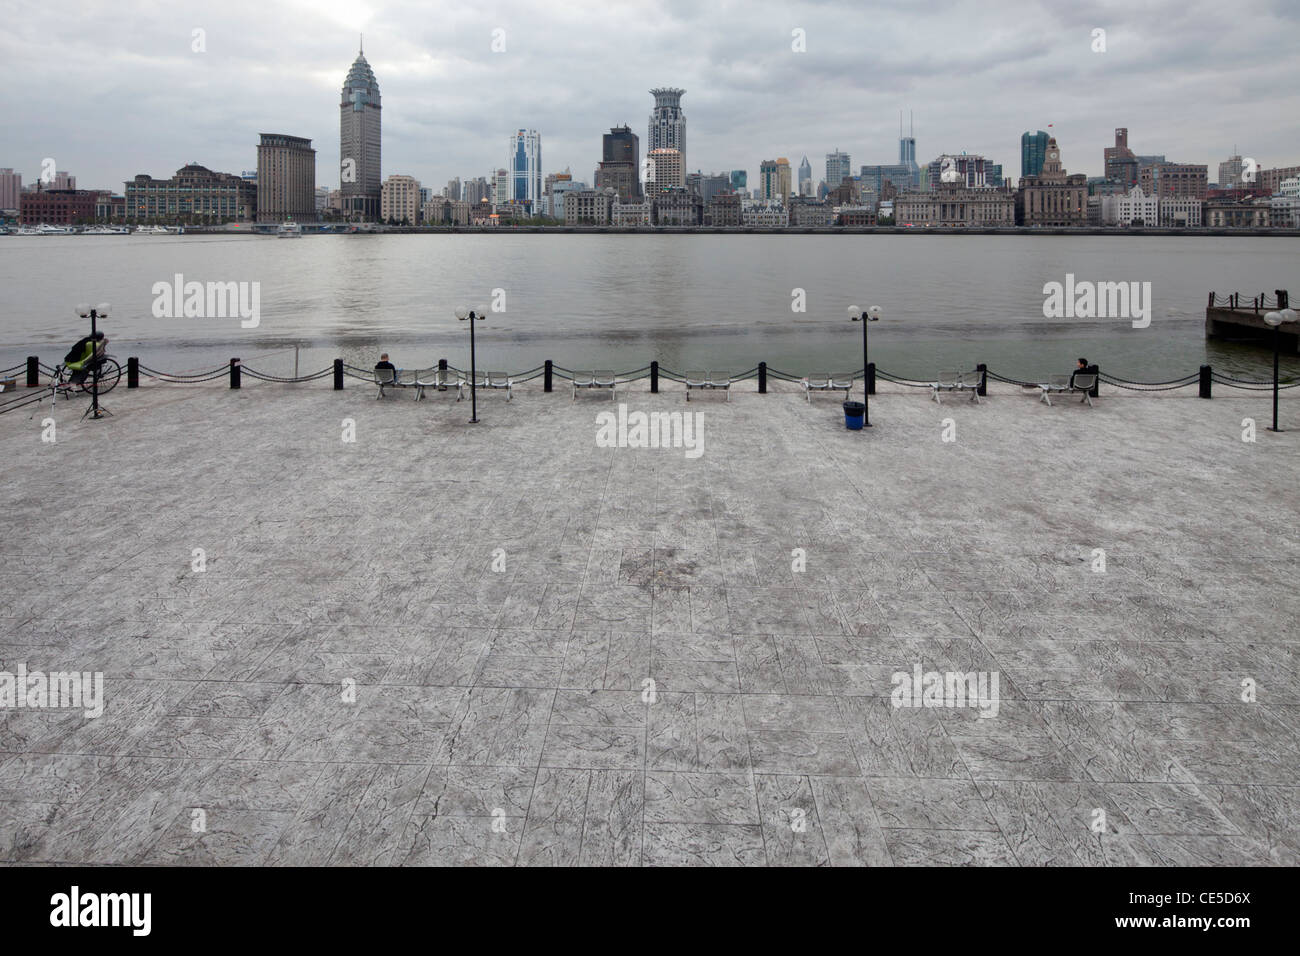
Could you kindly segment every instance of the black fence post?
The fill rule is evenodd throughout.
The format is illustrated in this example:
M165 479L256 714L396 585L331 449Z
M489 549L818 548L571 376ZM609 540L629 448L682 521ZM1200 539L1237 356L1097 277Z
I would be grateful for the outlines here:
M659 365L656 359L650 363L650 389L651 393L658 393L659 389Z
M550 393L553 389L553 365L552 360L545 360L544 365L544 392Z
M978 363L976 369L980 374L980 382L977 388L977 394L982 397L987 396L987 367L986 363Z
M767 391L767 366L766 362L760 362L758 366L758 392L765 395Z
M333 386L334 390L343 390L344 386L344 361L340 358L336 358L333 362Z
M37 356L28 356L26 362L26 387L39 387L39 360Z
M230 358L230 389L240 389L241 385L241 375L240 358Z
M1212 369L1210 365L1201 365L1199 371L1200 375L1199 382L1199 397L1205 399L1212 399Z
M138 357L128 356L127 375L127 389L133 389L138 388L139 384L139 366Z
M867 394L876 394L876 367L875 363L869 363L866 370L866 376Z

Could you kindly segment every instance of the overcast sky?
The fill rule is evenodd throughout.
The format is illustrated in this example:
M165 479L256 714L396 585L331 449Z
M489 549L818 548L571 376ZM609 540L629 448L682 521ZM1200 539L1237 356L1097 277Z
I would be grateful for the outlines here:
M824 177L827 151L849 151L853 165L896 162L899 110L914 111L918 162L949 152L983 153L1018 177L1020 134L1053 125L1067 170L1098 176L1115 127L1127 125L1134 152L1208 164L1211 182L1234 146L1264 167L1300 164L1300 64L1293 55L1300 38L1300 3L1295 0L1150 0L1114 2L958 2L954 0L836 0L791 4L754 0L562 0L550 3L329 0L227 0L211 3L74 0L5 0L0 42L7 93L0 162L35 180L46 156L77 176L79 187L114 187L140 172L164 178L189 161L228 173L255 168L257 133L278 132L311 137L318 152L317 185L338 185L340 89L362 33L383 97L383 175L406 172L439 189L450 176L477 177L506 164L508 136L521 126L541 132L544 172L571 167L576 178L591 181L603 131L626 121L644 142L653 86L684 87L689 170L749 169L751 187L762 159L809 156L816 181ZM494 29L504 30L505 52L491 51ZM1105 52L1094 52L1094 29L1105 29ZM794 30L803 30L806 52L794 52ZM200 29L205 52L192 51Z

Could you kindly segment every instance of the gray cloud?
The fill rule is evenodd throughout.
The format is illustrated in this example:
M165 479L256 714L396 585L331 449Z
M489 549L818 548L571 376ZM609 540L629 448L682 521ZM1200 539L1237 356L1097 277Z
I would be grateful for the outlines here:
M1070 171L1097 174L1114 126L1128 126L1135 151L1211 165L1211 178L1234 144L1266 166L1300 163L1294 116L1300 113L1299 67L1279 43L1296 32L1297 8L1289 2L1185 2L891 3L652 0L427 5L409 0L370 4L348 0L231 0L223 4L65 1L11 15L0 29L10 108L0 161L34 180L45 156L74 173L82 186L114 186L141 171L164 176L190 161L231 172L254 167L257 133L274 131L310 136L318 151L318 184L337 183L339 90L361 30L384 97L384 174L408 173L437 188L449 178L485 175L505 162L507 136L518 126L542 132L544 166L589 180L607 127L626 122L643 135L654 85L685 87L690 169L756 168L763 158L809 156L818 177L830 149L847 150L857 164L894 161L899 110L915 110L919 160L957 149L985 153L1018 175L1020 133L1053 124ZM1107 30L1107 53L1091 52L1091 30ZM806 30L807 53L791 52L791 30ZM492 29L505 29L506 53L491 53ZM190 51L194 29L206 30L206 53Z

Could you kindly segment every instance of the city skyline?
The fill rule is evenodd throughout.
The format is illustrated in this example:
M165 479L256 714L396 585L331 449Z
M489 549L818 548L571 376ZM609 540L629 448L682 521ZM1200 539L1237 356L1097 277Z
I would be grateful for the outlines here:
M1244 4L1230 22L1206 3L1172 25L1164 4L1133 11L1102 2L1057 12L1026 4L1013 32L949 3L921 15L897 9L875 29L870 70L853 70L855 26L867 24L866 14L835 3L789 14L762 2L745 9L774 15L739 18L678 4L634 6L614 12L580 5L549 17L509 3L491 16L458 6L429 28L402 2L379 8L327 2L304 29L300 3L261 8L235 0L219 9L179 10L128 28L87 5L76 34L11 22L0 33L15 92L10 147L1 161L33 182L47 157L77 176L81 188L114 188L141 172L159 176L193 161L222 172L250 168L258 131L272 129L311 139L326 156L334 151L340 81L364 31L367 58L384 88L383 175L406 173L425 183L471 178L503 166L501 138L517 128L536 129L547 143L546 173L569 167L588 179L600 157L601 135L615 124L638 124L654 103L646 90L668 84L690 91L683 104L691 129L687 171L757 170L763 158L849 152L856 166L894 162L899 108L915 111L919 160L967 150L1017 171L1021 133L1048 127L1070 147L1072 171L1101 176L1101 149L1125 126L1135 153L1162 153L1175 162L1217 165L1238 151L1265 166L1292 164L1300 153L1295 130L1273 119L1296 112L1295 66L1254 53L1269 38L1298 26L1297 13L1269 3ZM645 41L633 49L604 42L614 24ZM93 34L103 55L82 59L70 51ZM1176 63L1183 67L1180 84L1158 82L1159 70ZM338 187L338 171L319 162L317 184ZM56 73L36 68L52 55L66 65ZM1106 29L1105 52L1093 52L1097 28ZM266 30L247 31L253 12ZM926 50L948 49L942 62ZM99 79L87 80L82 61Z

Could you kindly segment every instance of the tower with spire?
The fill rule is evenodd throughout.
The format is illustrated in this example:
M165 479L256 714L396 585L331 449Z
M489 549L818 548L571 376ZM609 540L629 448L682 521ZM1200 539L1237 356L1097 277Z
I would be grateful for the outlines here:
M343 83L340 105L340 187L343 211L346 218L353 221L375 221L380 213L381 170L381 96L375 76L364 55L363 38L357 55Z

